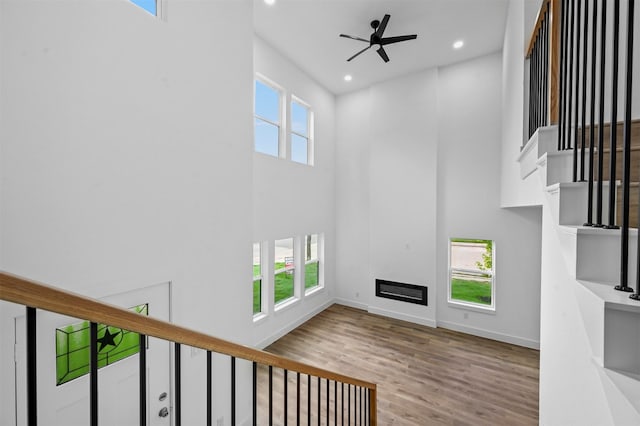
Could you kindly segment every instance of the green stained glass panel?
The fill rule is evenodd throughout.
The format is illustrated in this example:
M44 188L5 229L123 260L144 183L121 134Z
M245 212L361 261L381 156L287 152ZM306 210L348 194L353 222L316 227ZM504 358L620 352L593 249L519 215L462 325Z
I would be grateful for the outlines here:
M87 320L56 329L56 385L61 385L89 373L90 365L90 324ZM115 327L99 324L97 328L98 368L105 367L139 352L139 334ZM141 315L148 315L148 304L143 304L130 308Z

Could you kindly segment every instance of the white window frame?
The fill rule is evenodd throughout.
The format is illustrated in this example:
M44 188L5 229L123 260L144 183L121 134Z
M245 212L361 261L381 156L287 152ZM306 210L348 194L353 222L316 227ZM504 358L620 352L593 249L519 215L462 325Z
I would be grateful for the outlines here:
M448 240L448 282L447 301L450 306L485 313L496 313L496 279L495 275L496 261L496 241L488 238L454 237L450 237ZM454 270L451 265L451 257L452 243L454 239L462 239L491 241L492 245L492 267L490 272L491 288L491 304L488 305L461 300L452 298L452 286L451 286Z
M256 153L275 158L287 158L287 134L286 129L288 128L286 111L287 93L281 86L264 76L258 73L256 73L254 80L253 112L254 120L257 119L274 126L278 127L278 152L276 156L257 151L255 148L255 120L254 123L254 145L253 149ZM256 99L255 86L256 81L274 90L279 96L279 103L278 108L280 123L274 122L257 114L255 102Z
M288 104L289 111L294 110L292 105L294 102L303 107L307 110L307 125L308 135L304 135L293 130L291 124L288 129L288 158L292 161L292 136L295 135L307 140L307 159L306 163L295 162L298 164L303 164L313 166L314 164L314 146L313 142L314 116L313 111L310 105L295 95L291 95ZM292 112L289 113L292 117Z

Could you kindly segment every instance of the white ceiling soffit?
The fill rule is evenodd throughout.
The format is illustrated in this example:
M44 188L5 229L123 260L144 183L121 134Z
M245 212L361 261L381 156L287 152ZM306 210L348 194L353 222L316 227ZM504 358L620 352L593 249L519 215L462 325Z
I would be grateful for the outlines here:
M262 0L254 0L254 25L256 34L295 63L300 68L336 95L370 86L375 83L424 69L450 64L501 50L502 48L508 0L275 0L274 5L268 5ZM392 15L384 33L385 37L417 33L418 39L384 46L391 62L384 63L373 47L349 63L345 60L368 45L364 42L338 37L342 33L367 39L373 31L369 23L375 19L381 20L386 13ZM463 49L453 50L454 41L462 39L465 43ZM349 82L343 81L346 74L353 75L353 80Z

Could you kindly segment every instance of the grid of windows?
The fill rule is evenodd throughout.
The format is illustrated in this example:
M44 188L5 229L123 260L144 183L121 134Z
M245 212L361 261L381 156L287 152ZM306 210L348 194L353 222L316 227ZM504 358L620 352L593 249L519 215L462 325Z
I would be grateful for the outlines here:
M258 77L255 81L254 114L254 151L275 157L287 159L300 164L313 165L313 114L309 106L301 100L280 88L276 84L268 82L266 78Z
M493 240L450 238L449 265L449 302L491 310L495 310L494 255L495 255L494 244Z
M253 243L253 310L254 320L258 321L276 310L282 309L297 300L319 290L324 287L323 254L324 238L323 234L318 233L275 240Z

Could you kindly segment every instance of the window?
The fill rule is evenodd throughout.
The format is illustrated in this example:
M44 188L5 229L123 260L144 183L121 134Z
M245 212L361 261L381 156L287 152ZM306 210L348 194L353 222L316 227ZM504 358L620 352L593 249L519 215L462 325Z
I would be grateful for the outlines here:
M56 382L58 386L89 373L90 369L90 321L83 321L62 327L56 329ZM102 324L97 324L98 368L113 364L139 352L140 334ZM130 309L142 315L148 315L148 304L141 304Z
M302 164L313 165L313 113L307 104L262 76L258 76L255 81L254 106L254 143L255 151L275 157L286 159Z
M495 310L494 259L494 244L493 240L451 238L450 243L450 253L449 258L450 262L449 275L449 302L486 309Z
M157 10L158 9L157 4L157 0L130 0L131 2L145 10L151 14L155 16L157 16L158 15Z
M261 243L254 243L253 246L253 313L254 315L258 314L262 312L262 251L262 247Z
M288 239L276 240L274 246L275 253L274 276L274 301L275 305L294 297L295 293L294 287L295 281L295 268L294 241L293 237Z
M310 133L310 114L309 109L300 102L294 99L291 103L291 159L292 161L304 164L311 164Z
M281 115L281 96L280 91L269 85L259 80L255 80L255 115L254 119L255 137L255 151L276 157L280 156L280 141Z
M320 277L320 262L319 253L320 249L319 242L319 234L305 235L305 289L312 289L317 287L321 284Z

